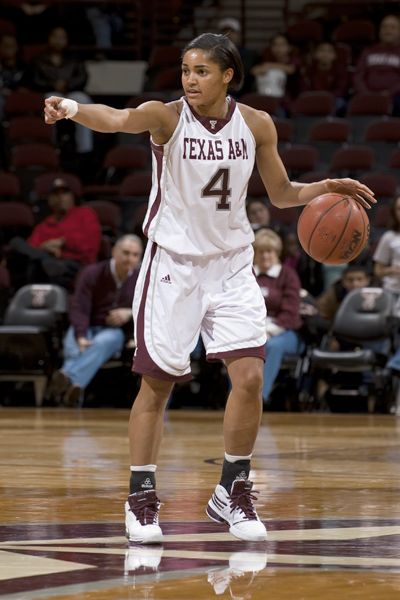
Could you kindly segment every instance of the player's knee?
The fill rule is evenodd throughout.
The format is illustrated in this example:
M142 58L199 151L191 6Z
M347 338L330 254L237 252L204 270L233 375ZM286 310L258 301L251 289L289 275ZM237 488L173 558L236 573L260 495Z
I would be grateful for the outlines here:
M256 365L244 370L237 383L237 384L246 394L252 397L256 397L261 393L263 380L262 375L262 370Z

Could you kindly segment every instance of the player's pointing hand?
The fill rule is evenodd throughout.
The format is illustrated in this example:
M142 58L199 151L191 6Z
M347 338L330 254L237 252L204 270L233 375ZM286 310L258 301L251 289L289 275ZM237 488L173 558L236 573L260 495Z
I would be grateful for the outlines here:
M66 117L66 109L61 106L61 101L62 103L63 98L54 96L45 99L45 109L44 107L45 122L48 124L53 124L57 121L62 119Z

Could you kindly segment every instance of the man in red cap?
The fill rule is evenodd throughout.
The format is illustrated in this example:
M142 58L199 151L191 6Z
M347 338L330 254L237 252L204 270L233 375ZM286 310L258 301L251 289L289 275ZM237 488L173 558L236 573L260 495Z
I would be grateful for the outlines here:
M36 226L27 240L20 238L14 238L10 244L12 251L9 262L11 273L19 276L18 284L50 282L58 284L70 289L78 272L82 266L95 262L100 247L101 233L100 225L96 213L89 206L76 206L74 193L65 179L58 178L53 181L50 189L48 199L48 204L51 214ZM21 274L24 280L21 282Z

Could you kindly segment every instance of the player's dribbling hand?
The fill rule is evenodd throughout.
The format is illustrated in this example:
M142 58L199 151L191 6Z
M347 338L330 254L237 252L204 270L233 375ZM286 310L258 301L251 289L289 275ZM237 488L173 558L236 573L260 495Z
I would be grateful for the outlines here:
M340 194L351 196L365 208L370 209L372 204L375 204L377 201L372 190L365 185L358 181L350 178L343 178L341 179L330 179L326 180L326 184L327 192L334 192Z
M45 99L45 107L44 109L45 123L50 125L53 124L59 120L65 118L66 114L66 108L61 108L60 104L63 99L62 97L51 96L51 97Z

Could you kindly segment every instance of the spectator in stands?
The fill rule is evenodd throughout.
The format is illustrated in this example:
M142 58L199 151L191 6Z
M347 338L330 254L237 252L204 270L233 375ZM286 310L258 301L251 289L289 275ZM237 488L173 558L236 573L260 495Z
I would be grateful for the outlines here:
M60 370L53 375L50 389L52 394L58 398L62 397L66 405L76 405L82 398L84 390L104 363L116 354L121 352L126 340L133 337L132 301L143 250L140 238L132 235L126 235L118 239L113 248L112 258L86 267L79 275L70 312L70 325L64 340L64 362Z
M296 271L300 279L302 287L313 297L319 296L323 289L323 269L322 264L316 261L306 254L300 245L297 234L292 231L288 231L283 237L283 242L282 263L290 267Z
M81 103L90 103L91 99L84 91L88 76L83 62L68 56L68 34L62 27L56 27L50 31L47 50L36 58L33 62L30 75L31 84L32 88L48 96L61 94L65 97ZM79 154L90 153L93 149L93 131L75 123L75 131L76 149Z
M121 32L123 28L123 15L119 12L121 8L114 2L103 2L105 3L89 6L86 9L86 16L92 28L97 48L102 49L107 49L112 48L112 41L113 33Z
M17 41L14 35L10 34L3 34L0 38L0 118L3 119L4 115L4 105L6 97L10 92L18 88L22 84L25 68L19 58L19 50Z
M269 209L266 203L262 199L258 198L252 198L247 201L246 208L248 218L253 231L257 231L261 228L269 228L271 223L271 218Z
M354 264L347 266L344 270L340 279L338 280L317 298L317 305L320 315L326 322L327 330L333 322L337 311L342 301L349 291L370 285L370 275L366 266Z
M100 247L101 235L100 225L96 213L89 206L76 206L74 194L65 179L57 178L53 183L48 198L48 204L51 214L36 226L27 241L21 238L13 238L10 243L11 251L9 258L10 273L19 279L14 282L15 288L25 283L50 281L70 289L73 285L77 272L85 265L95 262Z
M279 98L282 107L286 113L290 113L290 109L291 101L298 91L298 80L300 61L294 50L290 44L288 38L283 34L278 34L272 37L269 47L263 53L261 63L253 67L252 73L256 78L256 86L259 93Z
M330 42L325 41L318 44L313 52L311 61L304 69L301 80L300 88L302 92L307 91L326 91L332 93L336 99L336 114L339 116L344 116L346 107L346 97L348 93L349 81L347 66L343 61L338 60L337 52L334 45Z
M256 233L254 245L255 254L254 259L254 267L257 279L267 307L267 328L268 340L266 344L266 360L264 368L263 399L265 405L268 401L271 390L278 374L285 354L296 354L301 348L302 343L298 333L302 324L300 316L300 281L295 271L289 267L281 263L281 258L283 244L279 235L270 229L264 229Z
M390 95L393 100L393 113L396 117L400 115L400 18L395 15L386 15L381 22L379 30L379 42L365 49L362 54L357 64L354 76L354 88L357 93L370 92L377 92L386 95Z
M397 302L397 307L396 311L400 316L400 196L394 200L391 206L390 221L388 225L387 231L383 234L378 243L373 256L374 264L374 273L382 282L383 288L388 290L396 296Z
M237 95L239 96L252 91L254 84L254 77L251 72L252 69L256 62L256 54L251 50L242 45L242 37L241 26L239 20L235 18L223 18L218 23L218 33L223 34L230 38L232 42L236 45L242 60L244 68L244 82L238 94Z
M52 0L20 0L16 2L7 2L1 3L6 5L8 16L16 26L19 38L25 44L40 44L44 42L49 29L57 18L57 8Z

